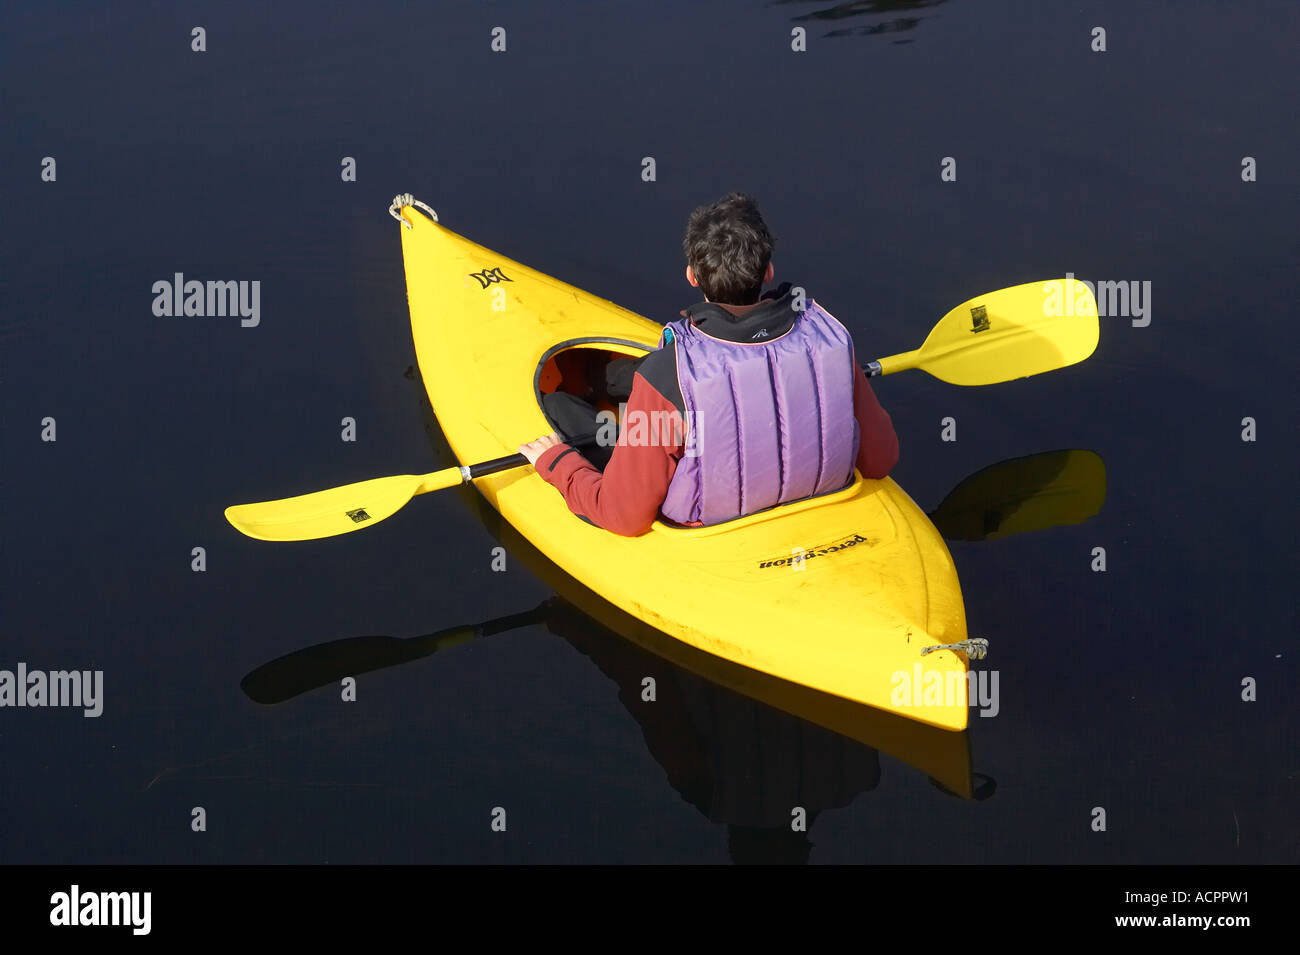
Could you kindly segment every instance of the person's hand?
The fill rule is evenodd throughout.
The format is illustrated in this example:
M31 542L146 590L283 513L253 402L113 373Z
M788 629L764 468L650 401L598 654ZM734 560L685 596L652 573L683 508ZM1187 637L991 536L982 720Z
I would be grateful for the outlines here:
M563 443L558 434L553 433L538 438L531 442L519 446L519 451L528 459L529 463L535 467L538 459L548 449Z

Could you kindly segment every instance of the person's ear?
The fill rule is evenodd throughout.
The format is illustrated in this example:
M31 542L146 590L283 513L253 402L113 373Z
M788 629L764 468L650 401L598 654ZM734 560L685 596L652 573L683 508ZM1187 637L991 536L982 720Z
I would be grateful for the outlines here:
M772 282L774 275L774 265L770 260L766 269L763 280L765 284Z
M685 276L688 283L693 287L699 287L699 282L691 267L688 265L685 271Z

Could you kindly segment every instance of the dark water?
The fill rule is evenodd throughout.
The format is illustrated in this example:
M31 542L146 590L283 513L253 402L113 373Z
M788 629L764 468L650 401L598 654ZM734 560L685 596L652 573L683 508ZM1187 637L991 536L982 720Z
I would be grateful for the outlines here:
M4 300L0 315L4 545L0 668L103 670L104 715L56 709L0 709L2 862L710 862L809 859L814 862L1297 862L1296 506L1297 14L1295 3L951 3L377 4L363 10L288 4L121 6L8 4L1 13ZM680 233L690 207L736 187L754 193L777 237L777 276L802 283L850 327L864 359L914 348L944 311L984 291L1053 276L1151 282L1150 325L1107 316L1096 355L1064 372L967 390L909 372L876 387L903 440L896 478L927 511L967 476L997 462L1063 449L1090 449L1105 463L1104 507L1087 521L991 540L952 542L973 633L991 638L1002 707L953 746L928 736L898 747L871 717L804 700L794 708L837 715L828 728L710 682L594 622L513 544L507 574L489 569L496 536L468 493L426 496L369 532L313 543L267 544L239 537L222 518L223 507L448 463L406 370L414 363L392 195L412 191L457 232L662 321L694 300L681 276ZM151 285L174 275L261 282L260 320L155 317ZM271 660L326 644L253 689L289 700L255 703L240 682ZM459 646L444 632L526 613ZM356 703L340 702L336 669L361 673ZM788 833L790 805L810 810L807 837ZM647 674L664 689L652 708L636 692ZM930 781L948 772L970 790L953 794ZM207 53L189 51L192 26L207 28ZM507 53L490 52L491 27L507 28ZM808 53L789 52L794 26L807 28ZM340 182L341 158L356 157L358 182ZM958 441L939 441L942 417L958 419ZM956 157L958 181L939 181L943 156ZM1258 160L1258 182L1241 181L1242 156ZM358 441L339 441L342 417L357 420ZM1107 28L1107 52L1088 49L1096 25ZM1106 548L1108 571L1090 571L1092 548ZM508 810L506 834L488 826L496 806ZM40 181L44 156L57 160L57 182ZM657 181L641 181L642 157L656 158ZM207 832L191 832L192 808L206 809ZM1093 807L1107 810L1107 832L1091 831ZM206 548L206 572L191 571L192 548ZM57 442L41 441L43 418L56 419ZM1256 419L1257 441L1241 441L1243 417Z

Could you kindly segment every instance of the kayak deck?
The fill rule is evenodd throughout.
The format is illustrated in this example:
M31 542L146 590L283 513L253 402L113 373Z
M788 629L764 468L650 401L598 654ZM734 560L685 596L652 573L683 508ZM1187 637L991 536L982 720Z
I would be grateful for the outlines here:
M966 726L965 657L948 649L921 656L921 649L966 638L963 602L951 555L928 518L893 480L856 480L839 492L782 506L718 526L685 529L659 522L639 537L622 537L587 523L570 512L561 495L529 467L482 477L474 483L495 509L553 562L615 605L667 634L704 651L784 679L956 731ZM585 347L634 356L656 348L661 325L525 266L443 228L408 205L400 214L412 227L401 229L414 343L430 402L460 463L492 459L552 430L538 403L539 380L549 358L560 350Z

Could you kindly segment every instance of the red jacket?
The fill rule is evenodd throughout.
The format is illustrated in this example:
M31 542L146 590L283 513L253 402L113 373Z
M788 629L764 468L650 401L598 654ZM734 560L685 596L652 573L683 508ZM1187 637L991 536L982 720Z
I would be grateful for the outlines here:
M684 451L682 443L627 443L624 429L603 473L588 462L577 449L563 443L544 452L536 462L536 472L560 491L572 512L603 528L625 536L635 536L647 531L658 517L677 464ZM899 460L899 444L891 419L878 402L865 375L855 360L854 407L860 438L857 468L865 478L885 477ZM681 414L684 409L677 385L673 349L667 348L650 354L636 372L625 412ZM768 298L751 306L709 304L708 310L696 307L683 313L714 334L729 324L752 323L754 310L773 300ZM780 314L773 307L766 314Z

